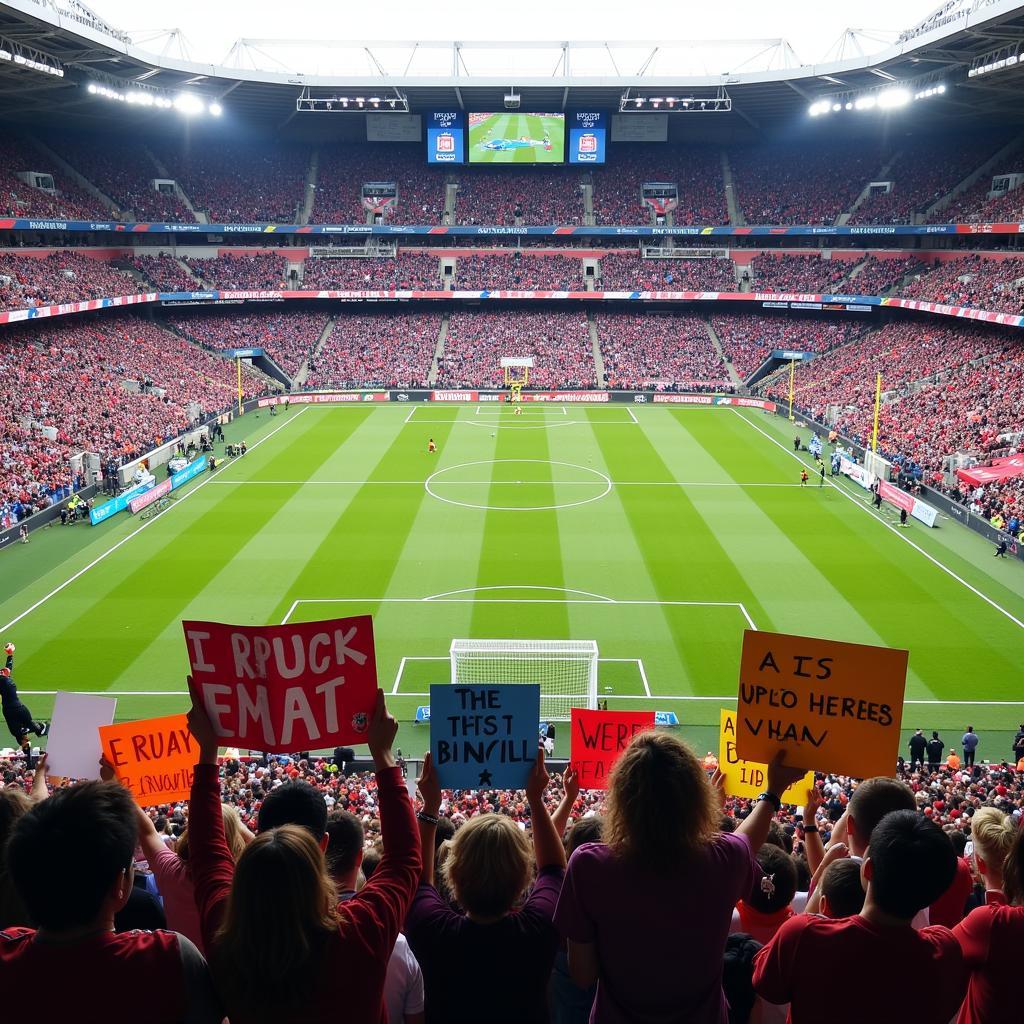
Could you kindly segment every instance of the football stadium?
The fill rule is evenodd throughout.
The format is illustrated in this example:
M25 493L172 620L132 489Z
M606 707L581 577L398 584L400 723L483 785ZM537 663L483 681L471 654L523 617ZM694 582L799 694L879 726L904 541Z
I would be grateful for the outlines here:
M1024 931L1024 4L1003 0L863 4L855 30L840 5L797 3L701 15L695 39L641 37L627 11L593 10L601 41L575 40L572 14L527 3L515 27L457 1L441 26L405 0L393 12L413 42L365 39L327 3L286 17L271 3L248 4L244 38L235 12L181 3L174 30L156 5L110 0L0 1L0 700L0 988L49 1021L634 1024L901 1021L1020 1024L1017 967Z

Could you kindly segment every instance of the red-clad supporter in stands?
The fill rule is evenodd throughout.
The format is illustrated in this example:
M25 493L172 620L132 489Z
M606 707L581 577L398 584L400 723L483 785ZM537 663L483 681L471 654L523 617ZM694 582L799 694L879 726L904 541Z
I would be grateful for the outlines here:
M606 381L609 387L626 389L708 387L731 390L732 386L726 368L707 331L704 321L697 315L602 313L596 317Z
M111 210L54 165L53 159L26 142L11 136L8 131L0 148L0 216L40 219L53 218L91 220L111 220L114 216ZM34 172L51 175L55 189L54 193L29 185L20 178L19 173Z
M522 255L517 251L499 253L459 256L456 265L455 288L461 290L556 290L583 291L582 262L579 258L553 255L536 256Z
M892 291L896 294L904 294L904 287L896 287L902 280L910 275L920 273L928 268L914 255L881 258L870 254L866 261L856 273L844 285L843 292L861 295L882 295Z
M572 225L582 223L583 205L580 174L574 169L539 168L535 171L519 171L510 169L459 168L455 223L461 225L512 225L518 222L529 225Z
M202 279L206 287L225 289L248 290L279 290L285 287L286 259L274 253L238 252L222 255L212 258L186 258L185 262L192 273Z
M124 265L128 266L143 276L147 284L161 291L172 292L190 292L204 289L203 283L188 272L177 259L166 254L162 253L155 256L151 255L137 254L128 261L124 261Z
M734 265L730 259L706 258L680 259L642 258L635 252L627 253L616 252L602 256L600 260L600 289L607 291L633 290L654 291L738 291Z
M309 258L305 260L301 288L305 290L329 289L338 290L443 290L439 276L440 262L438 255L402 250L396 258L382 257L334 258Z
M885 160L875 146L859 142L847 144L836 143L828 146L791 144L780 146L737 147L728 151L738 203L748 224L834 224L839 215L851 208L865 186L877 173Z
M781 292L828 293L846 289L843 283L856 264L838 259L822 259L819 255L783 254L763 253L755 256L751 262L750 268L754 291Z
M931 220L941 223L980 223L1019 222L1024 219L1024 188L1018 187L989 200L988 194L991 190L993 173L985 173L977 183L955 197L940 209L935 211ZM1017 156L1017 166L1024 166L1024 158Z
M645 144L611 144L606 166L593 168L593 206L597 224L646 225L652 222L652 209L641 202L641 185L646 182L672 183L678 186L678 207L672 212L673 224L722 226L729 223L720 151L711 147L673 146L662 143Z
M325 345L311 362L306 385L311 388L342 387L410 388L426 386L440 330L440 316L425 313L379 315L337 315Z
M980 309L1017 314L1024 312L1024 257L1011 257L1000 260L973 254L937 263L918 278L899 291L902 297L922 299L955 306L968 306Z
M399 224L438 225L442 223L446 196L445 168L425 166L422 145L353 145L347 143L321 147L315 197L310 223L353 224L367 223L367 210L362 206L361 187L366 182L394 182L397 187L397 203L380 211L385 222Z
M502 357L534 357L535 363L529 374L530 386L542 388L566 387L570 388L593 387L596 383L592 345L585 313L545 311L469 312L459 310L451 315L444 352L439 361L437 384L444 386L474 386L501 387L504 379L500 361Z
M109 263L67 250L57 250L42 258L34 258L0 250L0 275L12 278L9 286L0 282L0 309L17 309L138 293L144 289L128 275L113 268Z

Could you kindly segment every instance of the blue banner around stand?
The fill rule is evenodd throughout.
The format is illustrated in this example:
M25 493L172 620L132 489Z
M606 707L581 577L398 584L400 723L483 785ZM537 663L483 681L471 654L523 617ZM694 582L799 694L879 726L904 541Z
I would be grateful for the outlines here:
M97 525L119 512L126 510L130 501L154 487L156 483L155 476L150 479L126 491L101 505L90 510L90 521L92 525Z

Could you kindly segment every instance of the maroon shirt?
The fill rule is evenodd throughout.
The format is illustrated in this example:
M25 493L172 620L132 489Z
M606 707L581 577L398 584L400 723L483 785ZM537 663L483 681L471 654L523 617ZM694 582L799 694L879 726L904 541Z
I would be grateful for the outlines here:
M1024 907L993 903L974 909L952 932L959 942L968 966L972 971L967 995L957 1024L1018 1024L1021 1018L1020 994L1021 952L1024 947Z

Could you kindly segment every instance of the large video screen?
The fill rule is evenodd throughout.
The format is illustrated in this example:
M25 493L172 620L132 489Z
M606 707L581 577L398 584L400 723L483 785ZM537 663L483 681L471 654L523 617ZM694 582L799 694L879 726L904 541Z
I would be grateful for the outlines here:
M456 163L460 164L464 162L464 130L465 122L463 113L459 111L432 111L427 118L427 163Z
M605 163L606 145L607 115L600 111L577 111L570 114L569 125L569 163Z
M492 113L469 113L469 162L490 164L563 163L565 159L565 113L523 113L511 111Z

